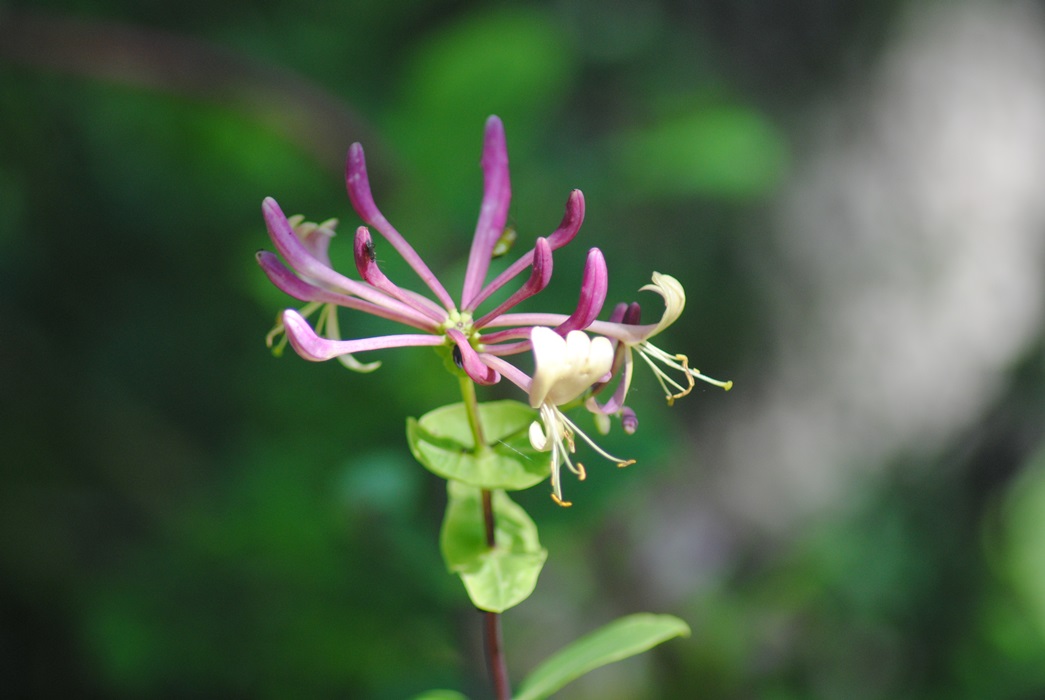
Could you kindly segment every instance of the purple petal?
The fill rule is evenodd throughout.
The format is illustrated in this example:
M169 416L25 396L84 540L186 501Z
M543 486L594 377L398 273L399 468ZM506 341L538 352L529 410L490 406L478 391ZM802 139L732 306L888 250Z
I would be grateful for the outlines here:
M325 289L311 284L299 278L279 260L278 256L268 251L259 251L255 256L263 271L272 283L283 292L302 301L316 301L354 309L392 320L424 330L434 330L437 325L427 318L410 309L399 311L376 305L369 302Z
M432 320L439 325L447 319L447 312L430 300L419 295L410 293L402 289L389 280L380 269L377 263L374 246L369 230L364 226L360 226L357 230L354 242L354 252L357 269L364 281L406 304Z
M609 317L608 322L613 323L621 323L627 310L629 306L627 302L619 302L614 308Z
M542 291L548 284L552 275L553 260L550 246L545 238L538 238L535 244L534 253L534 260L531 270L531 275L525 284L500 305L474 323L475 329L480 329L495 318L524 300Z
M493 369L483 362L462 332L456 329L448 329L447 334L455 343L461 360L460 366L471 379L479 384L486 385L497 383L500 379L500 375Z
M508 343L484 346L484 352L496 356L506 356L529 352L532 348L532 344L529 339L513 343Z
M338 273L312 256L297 237L287 219L274 199L269 197L263 201L263 213L268 231L277 249L292 269L310 283L315 283L333 292L342 292L359 297L375 305L388 309L395 315L377 314L387 318L409 318L415 321L409 325L417 325L418 322L427 325L428 321L411 307L368 285L350 279Z
M584 271L578 305L574 312L569 318L554 329L558 333L564 336L572 330L582 330L588 327L597 317L601 310L604 303L608 289L608 272L604 257L598 248L592 248L589 252Z
M489 266L493 250L504 229L511 196L507 149L503 124L498 117L492 116L486 121L483 154L481 162L484 175L484 192L479 216L470 252L462 294L463 308L468 309L474 308L472 301L482 288Z
M631 383L633 366L629 352L624 362L617 387L605 404L599 404L595 397L609 382L603 382L595 386L593 395L589 399L588 407L591 411L613 416L624 409L624 402ZM618 372L619 368L612 370L615 376Z
M289 309L284 311L282 318L287 337L297 353L306 360L315 361L325 361L341 355L386 348L414 346L434 346L443 344L444 340L441 336L416 334L392 335L353 340L332 340L319 337L303 317L295 310Z
M632 302L628 307L622 322L626 324L635 325L640 324L641 312L641 305L637 302Z
M298 239L286 217L275 200L269 197L263 201L263 213L269 234L278 251L295 272L331 290L338 290L364 299L378 305L384 305L390 301L393 308L402 307L401 303L390 299L384 294L367 285L350 279L338 273L310 254L303 243Z
M622 410L621 420L624 431L628 434L632 434L636 432L638 425L638 420L635 411L629 407L625 406Z
M633 369L632 362L632 355L629 347L619 339L614 338L614 358L609 375L606 380L595 384L592 388L592 393L588 405L589 410L608 415L612 415L626 409L623 402L630 387ZM640 313L640 307L637 302L627 303L622 302L616 305L608 320L608 324L634 323L638 321ZM620 374L617 388L605 404L599 404L595 397L604 391L612 379Z
M284 265L277 255L268 251L262 250L255 253L257 262L271 282L280 290L296 299L307 302L318 301L352 307L356 304L370 304L346 295L332 292L304 281L298 277L288 268Z
M492 369L500 373L504 377L520 388L525 394L529 394L532 381L531 377L501 358L487 353L480 353L479 357L484 363Z
M511 328L481 335L481 340L485 348L491 344L501 343L507 340L529 339L533 326L531 325L525 325ZM558 320L561 321L567 317L561 315Z
M445 289L414 249L388 221L377 207L373 199L366 168L364 152L360 143L354 143L349 148L346 165L346 186L352 205L362 219L381 234L405 260L435 295L448 311L456 307Z
M268 278L278 289L299 300L308 302L317 301L366 310L379 307L357 298L328 290L305 281L296 275L275 254L264 250L256 252L256 260Z
M573 190L568 199L564 216L558 228L547 239L552 251L559 249L571 241L577 234L584 218L585 205L583 195L580 190ZM492 294L498 290L532 264L535 250L531 250L523 255L499 275L466 305L464 309L470 311L475 309Z
M585 200L581 190L574 189L569 195L564 215L559 226L548 238L552 249L556 250L568 244L577 234L583 222L585 213Z
M587 328L591 332L596 333L630 345L639 343L646 339L651 333L657 329L657 324L639 325L641 314L641 308L639 302L631 302L621 322L615 322L611 317L611 321L595 321Z
M486 327L494 327L505 328L515 326L521 327L524 326L529 327L540 325L554 327L565 321L569 317L565 314L559 313L549 313L534 312L530 313L509 313L503 314L489 322Z

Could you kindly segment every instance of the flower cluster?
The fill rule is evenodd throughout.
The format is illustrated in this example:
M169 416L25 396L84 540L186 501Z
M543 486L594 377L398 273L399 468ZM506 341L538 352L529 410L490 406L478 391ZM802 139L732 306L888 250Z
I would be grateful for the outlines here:
M677 320L685 305L684 290L675 278L654 272L651 284L641 288L663 296L665 310L658 323L641 325L639 303L617 305L606 321L597 320L607 295L608 275L605 259L597 247L588 251L577 305L572 313L509 313L517 304L545 289L552 275L553 252L574 239L584 218L584 197L578 189L570 193L560 225L488 282L490 263L503 239L511 194L506 143L502 122L492 115L486 123L483 153L484 192L461 292L456 301L403 236L385 218L373 201L362 147L357 142L348 150L346 184L353 208L365 223L355 231L354 252L359 281L333 270L327 251L338 222L332 219L320 224L305 223L300 217L287 218L273 198L266 198L262 207L268 233L279 255L263 250L256 255L259 265L277 288L307 304L299 310L286 309L267 340L272 346L282 334L303 359L322 361L336 358L348 368L366 372L378 368L379 362L363 363L354 354L392 347L425 346L448 348L457 366L474 382L488 386L505 378L526 393L539 418L531 425L530 440L535 449L550 452L553 498L563 506L560 464L584 479L584 467L570 459L578 436L599 454L622 467L634 462L610 456L565 415L562 408L580 401L594 414L601 433L607 431L611 415L619 417L627 433L637 428L636 414L625 404L636 354L652 369L670 404L690 392L699 378L729 390L731 383L712 380L691 367L685 355L666 353L648 341ZM342 340L336 315L341 306L398 322L412 332ZM398 285L380 271L371 228L396 250L430 291L431 297ZM491 297L528 271L528 277L502 302L487 311L479 311ZM533 352L534 368L531 376L508 359ZM616 389L602 404L599 395L616 379ZM314 327L306 320L315 314Z

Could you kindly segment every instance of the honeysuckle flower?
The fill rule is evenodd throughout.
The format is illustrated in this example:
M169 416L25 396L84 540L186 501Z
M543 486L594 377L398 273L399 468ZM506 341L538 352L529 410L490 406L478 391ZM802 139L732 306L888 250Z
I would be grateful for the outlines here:
M652 283L642 287L639 291L653 291L661 296L666 307L658 323L644 325L640 323L640 304L617 304L607 321L592 320L585 325L574 326L569 317L560 314L538 313L507 313L491 322L489 326L508 325L523 327L528 325L549 327L560 330L566 327L579 327L591 334L602 336L612 341L614 352L609 376L597 382L584 404L592 412L599 431L605 433L609 427L608 416L618 416L626 433L634 433L639 422L634 411L624 403L631 386L636 354L652 369L669 405L691 392L698 379L729 391L733 382L714 379L689 366L687 355L669 353L652 344L650 339L669 327L680 317L685 305L685 294L682 285L672 276L653 272ZM605 403L600 403L596 397L606 389L614 378L618 381L616 389ZM582 302L574 316L581 311ZM518 333L514 330L503 333Z
M584 467L580 462L574 463L569 456L576 451L575 436L579 436L600 455L622 467L635 462L614 457L601 448L568 418L559 407L576 399L611 370L614 352L611 342L605 337L589 338L583 331L571 330L564 337L549 328L537 326L531 330L531 339L535 368L529 391L530 406L539 410L539 420L532 423L529 430L530 442L536 450L551 452L551 469L552 497L559 505L570 506L571 502L563 500L559 465L564 464L582 481L585 477Z
M670 326L680 317L685 305L685 292L681 284L672 276L653 272L652 283L641 287L639 291L653 291L663 298L665 309L659 321L655 324L639 325L640 308L637 303L617 305L608 322L593 322L589 327L589 331L602 334L616 341L614 364L612 373L620 376L617 389L605 404L599 404L595 396L607 385L600 382L586 402L586 407L597 415L620 414L625 432L633 432L637 426L637 416L623 403L632 382L634 354L638 355L650 368L664 393L668 405L690 393L699 379L728 391L732 388L732 381L718 381L689 366L687 355L667 353L648 341ZM668 373L666 369L682 376L678 379Z
M313 362L338 358L345 366L358 371L375 370L379 363L361 363L352 356L356 353L394 347L425 346L446 348L459 368L473 381L485 385L499 381L504 370L517 382L530 383L526 374L502 358L528 352L533 324L506 322L507 311L543 290L550 281L553 265L552 253L574 239L584 218L584 196L575 189L568 198L562 223L548 237L542 238L491 281L487 282L490 263L505 228L511 195L507 151L502 122L491 116L486 123L481 164L484 175L483 196L459 301L455 301L423 259L377 208L372 195L361 144L350 146L346 166L346 187L354 209L366 225L356 228L354 254L359 281L333 270L327 250L337 222L333 220L319 224L304 224L299 217L287 218L273 198L266 198L262 206L266 227L279 255L262 250L256 257L264 272L279 289L307 304L300 309L286 309L269 338L270 345L281 332L300 356ZM586 261L578 304L573 314L560 316L555 325L562 335L593 322L605 301L608 276L604 258L598 249L591 250ZM368 313L406 325L411 332L355 339L342 339L337 318L339 306ZM381 271L371 230L376 231L406 262L429 290L431 297L397 284ZM489 298L527 270L530 276L502 302L482 314L479 309ZM316 313L315 328L306 319Z
M336 235L337 219L329 219L321 223L306 222L302 215L295 215L287 220L296 236L311 255L330 267L328 250L331 239ZM336 304L313 300L299 311L306 318L319 311L315 330L330 339L340 339ZM277 355L281 354L287 340L282 314L273 329L266 335L266 343ZM349 353L336 358L347 368L360 372L370 372L380 367L381 362L361 363ZM269 253L259 253L259 261L264 269L272 263Z
M362 145L351 145L346 164L346 187L353 207L365 224L356 229L352 246L358 281L333 270L328 252L338 221L310 223L297 216L288 219L273 198L266 198L262 206L265 223L278 255L264 250L256 254L259 265L276 287L306 304L299 309L286 309L266 340L278 350L287 341L302 358L317 362L336 358L349 369L365 372L379 368L380 362L361 363L353 354L394 347L430 347L442 349L468 378L479 384L492 384L506 378L524 391L539 415L528 430L532 447L550 453L553 499L564 507L560 474L562 465L584 480L584 465L573 460L577 436L603 457L621 466L632 464L603 450L564 414L564 408L582 403L595 415L597 428L605 433L610 416L618 416L626 433L635 432L638 417L624 402L631 384L635 354L650 366L669 403L689 393L698 378L729 390L732 382L718 382L690 367L686 355L665 353L648 341L677 320L685 305L685 293L675 278L654 272L652 283L641 288L661 295L666 309L656 324L641 325L639 304L618 304L607 321L598 321L608 290L606 261L598 247L588 250L577 304L572 313L511 313L515 306L545 289L553 270L553 253L576 237L584 217L584 198L578 189L570 193L559 228L542 238L488 282L491 259L506 253L503 249L511 191L503 126L496 116L486 122L481 164L484 176L483 196L460 295L456 301L410 244L381 213L372 197ZM339 308L352 309L397 322L410 332L343 340L338 319ZM430 294L423 294L394 282L380 269L373 230L407 262ZM527 270L527 279L494 308L482 310L484 303ZM507 359L532 351L535 365L532 377ZM601 405L596 397L616 378L618 386L609 399Z

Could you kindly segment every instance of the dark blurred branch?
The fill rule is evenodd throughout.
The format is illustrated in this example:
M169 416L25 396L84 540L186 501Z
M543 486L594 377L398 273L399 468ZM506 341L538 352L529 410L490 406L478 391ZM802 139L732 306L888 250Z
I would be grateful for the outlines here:
M175 94L231 106L274 129L312 155L323 167L340 172L344 164L344 153L351 141L365 141L370 152L381 152L375 134L353 110L316 85L286 69L261 63L222 47L160 31L106 21L82 20L31 12L0 12L0 60ZM374 162L389 161L379 157Z

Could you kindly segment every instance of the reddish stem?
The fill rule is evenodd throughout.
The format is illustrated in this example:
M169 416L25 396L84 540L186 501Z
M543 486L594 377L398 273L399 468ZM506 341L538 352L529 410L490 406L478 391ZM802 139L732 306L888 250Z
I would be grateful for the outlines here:
M503 646L500 618L498 613L486 611L484 615L484 623L486 654L489 669L497 700L511 700L511 692ZM495 537L495 525L491 491L482 489L482 506L487 545L492 549L496 546Z

